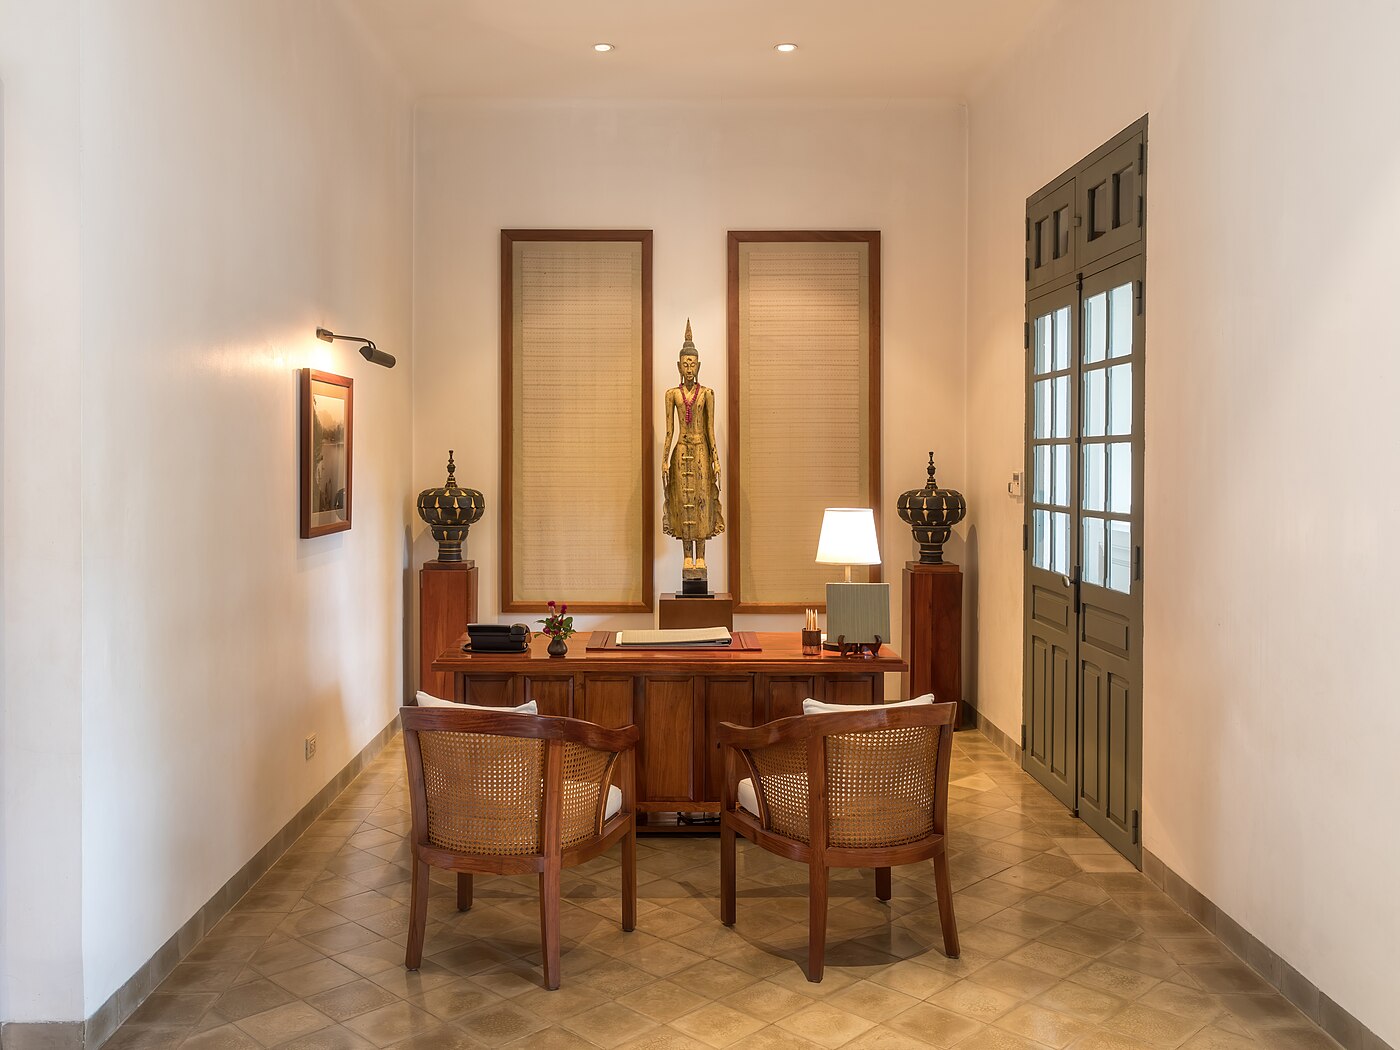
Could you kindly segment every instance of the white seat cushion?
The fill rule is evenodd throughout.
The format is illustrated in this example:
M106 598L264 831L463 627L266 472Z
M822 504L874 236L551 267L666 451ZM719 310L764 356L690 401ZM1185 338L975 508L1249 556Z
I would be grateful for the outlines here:
M421 707L427 707L448 708L531 715L538 715L537 704L533 700L516 707L503 707L467 704L443 699L431 695L423 691L418 691L416 695L416 706Z
M745 810L757 818L760 817L757 795L751 779L746 778L740 781L737 786L737 803L738 807Z
M617 815L620 811L622 807L623 795L620 789L616 786L610 786L608 790L608 795L604 810L604 821L608 820Z
M913 699L894 703L866 705L831 704L808 698L803 703L803 715L832 713L851 713L864 711L885 710L916 706L930 705L935 702L934 694L930 693Z
M564 785L566 805L576 804L580 801L588 805L594 804L597 797L597 782L565 780ZM614 785L610 785L604 807L603 820L607 821L619 813L622 807L623 797L621 789ZM582 799L577 798L582 795Z

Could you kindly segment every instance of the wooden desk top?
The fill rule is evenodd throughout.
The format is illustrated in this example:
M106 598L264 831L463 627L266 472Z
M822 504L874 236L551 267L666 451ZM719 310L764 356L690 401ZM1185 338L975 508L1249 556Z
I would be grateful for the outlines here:
M537 635L526 653L470 653L461 650L468 637L464 634L432 663L432 669L439 672L496 674L515 673L542 675L608 671L636 674L700 674L749 673L826 675L908 671L908 665L890 646L882 646L878 657L844 657L826 651L819 656L802 656L799 632L776 632L756 634L763 651L734 652L723 650L627 650L587 651L589 632L578 632L570 641L567 655L559 658L549 657L546 651L548 637Z

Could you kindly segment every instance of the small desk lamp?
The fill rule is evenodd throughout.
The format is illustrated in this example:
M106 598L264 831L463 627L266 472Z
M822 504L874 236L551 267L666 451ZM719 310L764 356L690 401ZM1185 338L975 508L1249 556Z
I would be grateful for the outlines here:
M821 564L845 565L845 581L826 584L827 616L827 649L843 651L853 648L858 652L866 648L872 655L890 637L890 592L888 583L860 583L851 581L851 566L856 565L877 565L881 563L873 511L865 508L829 508L825 510L815 561Z

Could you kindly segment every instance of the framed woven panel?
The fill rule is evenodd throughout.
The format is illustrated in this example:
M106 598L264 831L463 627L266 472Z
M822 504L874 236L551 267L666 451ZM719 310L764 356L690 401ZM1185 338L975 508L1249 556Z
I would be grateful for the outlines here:
M651 231L506 230L502 232L502 454L501 607L504 612L544 610L549 599L569 603L571 613L643 611L652 609L653 508L651 386Z
M825 507L873 507L878 530L880 519L880 400L879 311L880 233L861 232L730 232L729 241L730 433L729 437L730 581L738 610L780 612L824 605L825 582L844 578L844 568L814 562ZM879 580L879 566L854 568L852 580Z

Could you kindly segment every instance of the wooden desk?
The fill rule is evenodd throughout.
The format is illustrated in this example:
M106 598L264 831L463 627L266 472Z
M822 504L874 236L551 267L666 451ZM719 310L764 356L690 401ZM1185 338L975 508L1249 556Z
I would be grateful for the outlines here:
M641 734L637 758L639 813L718 813L723 761L714 733L720 721L752 726L801 713L802 701L810 697L832 703L866 704L884 702L884 674L908 671L906 662L886 646L875 659L846 658L830 653L804 658L798 633L758 633L762 652L692 651L586 651L588 635L581 632L571 640L568 655L551 659L544 650L548 639L537 636L527 654L465 653L460 647L466 635L433 662L433 670L454 675L456 700L491 706L513 706L534 699L541 714L581 718L610 728L638 724ZM678 830L677 825L652 826L653 830Z

